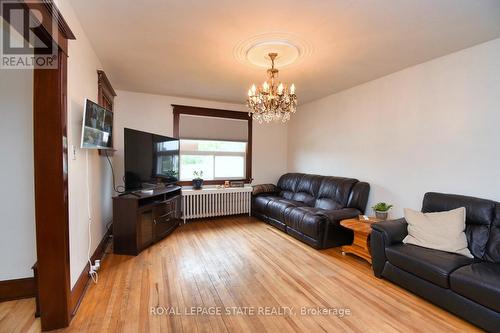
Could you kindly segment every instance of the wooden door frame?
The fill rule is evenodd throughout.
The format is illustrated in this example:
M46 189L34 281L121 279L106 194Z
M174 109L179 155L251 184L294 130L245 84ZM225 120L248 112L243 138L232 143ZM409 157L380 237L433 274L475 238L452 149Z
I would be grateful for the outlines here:
M70 309L70 269L69 246L68 169L67 144L67 72L68 40L76 38L52 0L25 1L18 0L25 10L35 10L43 16L38 29L57 48L58 64L56 69L37 68L33 69L33 110L34 156L35 214L38 275L38 292L42 330L51 330L68 326L71 320Z
M58 64L57 69L34 69L33 107L34 119L35 204L36 231L39 297L42 330L50 330L68 326L71 320L70 297L71 293L70 272L69 237L69 202L68 179L67 96L67 75L68 39L76 39L62 16L53 3L43 0L41 10L45 9L45 14L51 17L46 22L57 19L58 32L51 32L52 40L58 44Z

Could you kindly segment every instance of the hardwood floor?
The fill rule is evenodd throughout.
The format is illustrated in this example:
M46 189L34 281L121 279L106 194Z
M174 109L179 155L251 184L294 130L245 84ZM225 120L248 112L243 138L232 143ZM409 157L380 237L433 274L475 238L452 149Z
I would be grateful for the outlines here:
M250 217L230 217L195 222L182 226L169 237L135 257L108 254L103 261L98 284L90 286L77 314L66 331L91 332L335 332L453 332L478 331L475 327L391 283L374 277L367 262L351 256L342 256L339 249L317 251L266 224ZM0 303L0 332L40 331L39 320L33 320L34 306L33 299ZM222 311L221 315L192 315L192 307L201 311ZM341 317L335 315L335 308L351 312ZM169 309L180 312L185 315L161 314ZM331 315L319 315L318 309L330 310ZM262 312L279 310L283 312L265 316ZM302 315L303 310L313 311L315 315ZM150 312L154 307L157 315Z

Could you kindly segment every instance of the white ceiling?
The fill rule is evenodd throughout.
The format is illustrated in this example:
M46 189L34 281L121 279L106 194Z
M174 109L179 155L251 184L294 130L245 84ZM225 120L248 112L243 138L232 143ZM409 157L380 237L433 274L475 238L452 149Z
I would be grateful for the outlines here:
M279 72L283 81L296 84L299 103L313 100L360 84L416 64L493 39L500 37L500 0L287 0L218 0L70 0L115 89L243 103L248 89L252 82L261 83L265 78L265 70L243 64L235 58L234 51L238 44L257 35L268 33L283 33L292 34L309 45L310 51L298 64L288 66Z

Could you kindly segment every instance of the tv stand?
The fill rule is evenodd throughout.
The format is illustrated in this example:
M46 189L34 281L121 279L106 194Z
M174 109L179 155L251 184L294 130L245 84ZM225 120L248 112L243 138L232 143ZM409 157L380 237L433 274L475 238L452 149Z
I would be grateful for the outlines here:
M181 187L173 184L172 186L162 187L154 189L152 194L145 194L140 192L126 193L113 197L113 250L115 254L135 255L139 254L142 250L159 241L174 231L181 221Z
M140 195L132 191L130 192L126 192L118 194L118 197L120 197L128 195L132 195L138 197L140 197Z

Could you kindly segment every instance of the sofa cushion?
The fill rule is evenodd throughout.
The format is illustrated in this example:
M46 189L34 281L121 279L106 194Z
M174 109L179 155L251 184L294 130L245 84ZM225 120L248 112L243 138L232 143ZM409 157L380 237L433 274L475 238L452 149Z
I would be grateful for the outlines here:
M252 210L263 214L266 215L266 208L268 203L273 200L279 200L282 198L280 197L267 195L263 195L261 196L257 196L253 198L252 206Z
M415 275L421 278L445 288L449 288L449 275L455 270L463 266L471 264L475 260L461 255L425 248L419 246L408 244L396 244L385 249L387 259L391 264L399 268Z
M297 207L288 209L285 215L285 224L289 227L306 235L310 237L318 240L323 233L327 219L328 218L320 213L324 210L316 208L305 206L301 207Z
M287 209L292 207L296 207L302 205L303 205L303 203L297 202L290 200L282 199L278 199L280 200L272 200L267 204L266 213L267 216L282 222L286 221L285 220L285 214Z
M262 194L272 194L276 193L277 188L276 187L274 184L260 184L258 185L254 185L252 188L252 195L255 196Z
M333 177L323 177L318 193L317 198L315 205L316 208L321 208L327 210L337 209L346 207L353 185L359 181L351 178Z
M478 303L498 312L500 312L500 264L495 263L481 262L459 268L450 275L450 285L452 290L461 295Z
M315 201L320 187L321 182L324 177L316 175L305 175L301 177L301 178L296 187L295 192L292 199L295 201L303 202L306 206L314 206Z
M314 207L319 209L328 210L336 210L344 208L341 204L337 202L327 198L316 199Z
M487 261L495 263L500 264L500 203L497 202L495 212L496 210L495 217L490 229L489 238L487 243L485 255L483 259Z
M442 212L422 213L408 208L404 209L405 218L408 224L408 235L403 239L403 243L416 245L432 249L460 254L468 257L473 258L467 246L467 238L464 232L465 228L465 216L466 214L464 206L450 211Z
M494 201L472 197L459 195L429 192L424 195L422 212L426 213L431 212L437 212L446 211L462 207L466 207L466 228L465 232L467 237L468 247L474 257L483 259L486 249L486 245L488 241L490 232L490 227L493 221L496 203Z
M300 180L304 175L305 174L297 173L288 173L283 175L282 175L278 181L277 185L279 192L279 196L286 199L292 199L294 194L295 194L297 186Z

